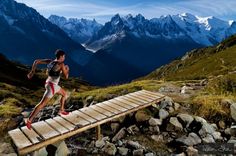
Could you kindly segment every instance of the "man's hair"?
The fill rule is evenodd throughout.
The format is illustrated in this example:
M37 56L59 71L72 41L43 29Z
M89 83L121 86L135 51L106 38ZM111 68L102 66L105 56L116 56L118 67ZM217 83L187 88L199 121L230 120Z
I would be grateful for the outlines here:
M58 48L55 52L55 55L57 59L61 58L59 57L65 55L65 52L63 50L59 49Z

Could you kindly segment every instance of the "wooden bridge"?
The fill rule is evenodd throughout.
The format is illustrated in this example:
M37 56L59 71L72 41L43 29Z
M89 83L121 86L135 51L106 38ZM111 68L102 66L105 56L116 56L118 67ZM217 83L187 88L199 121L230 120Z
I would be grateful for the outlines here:
M63 115L48 119L44 121L37 122L32 124L32 129L28 130L26 126L9 131L8 133L12 139L17 151L19 155L24 155L49 145L65 139L79 133L92 128L96 127L97 135L97 139L99 139L101 130L100 125L107 122L125 115L136 111L144 108L161 101L164 96L158 93L145 90L141 90L114 98L110 100L98 103L94 105L76 110L65 116Z

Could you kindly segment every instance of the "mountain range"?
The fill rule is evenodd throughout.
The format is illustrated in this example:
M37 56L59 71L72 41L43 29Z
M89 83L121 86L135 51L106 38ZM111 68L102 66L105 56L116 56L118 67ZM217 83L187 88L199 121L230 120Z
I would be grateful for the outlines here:
M67 62L70 66L72 76L79 76L93 84L98 85L106 85L127 82L138 77L148 74L157 68L181 56L187 51L198 48L216 44L225 38L236 33L236 25L234 21L225 21L212 17L199 17L187 13L175 15L162 16L159 18L147 19L140 14L136 16L129 15L122 17L118 14L112 17L110 21L102 25L94 20L79 19L73 18L67 19L60 16L52 15L47 19L42 16L34 9L29 7L24 4L15 2L14 0L0 0L0 52L4 54L8 59L19 61L24 64L32 64L33 59L40 58L53 57L53 52L57 49L64 49L67 53Z

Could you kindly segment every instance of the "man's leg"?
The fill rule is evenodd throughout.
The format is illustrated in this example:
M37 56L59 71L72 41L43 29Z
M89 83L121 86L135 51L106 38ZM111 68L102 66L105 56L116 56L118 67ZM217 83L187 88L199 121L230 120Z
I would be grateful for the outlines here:
M60 100L61 108L60 106L60 111L58 112L60 112L64 115L68 114L69 113L65 112L64 108L66 97L66 93L64 89L60 88L60 90L56 93L59 94L62 96Z
M34 109L31 113L28 119L31 123L32 122L34 118L39 112L47 103L50 99L49 97L43 96L43 97L40 102L36 105Z

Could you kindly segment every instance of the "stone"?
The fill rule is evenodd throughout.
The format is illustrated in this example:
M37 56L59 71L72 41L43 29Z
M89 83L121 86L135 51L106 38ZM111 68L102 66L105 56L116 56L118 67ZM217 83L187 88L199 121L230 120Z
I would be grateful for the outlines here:
M137 142L130 140L128 140L127 143L127 145L131 146L132 148L137 149L141 148L141 145Z
M232 136L236 136L236 126L231 126L230 129L230 135Z
M220 120L218 124L220 129L225 129L226 127L226 125L224 121L222 120ZM216 128L215 130L217 130ZM217 127L217 126L216 125L216 127Z
M141 122L148 121L151 117L150 113L149 115L145 110L140 110L136 112L135 117L135 118L137 122Z
M212 134L211 135L215 132L215 130L210 124L203 122L202 123L202 127L199 131L200 136L203 138L208 134Z
M230 105L230 110L232 119L235 121L236 121L236 103L234 103Z
M117 146L122 146L123 144L124 143L120 140L117 141Z
M143 156L154 156L154 153L147 153Z
M205 143L215 143L215 141L212 135L208 134L207 135L206 137L202 138L202 142Z
M231 128L226 128L224 131L225 134L228 135L232 135L231 132ZM233 134L236 134L236 130L235 133Z
M133 156L143 156L143 149L138 149L136 150L133 151Z
M201 124L206 123L208 122L203 118L198 116L195 116L194 119L198 122L203 123Z
M177 110L180 108L180 104L176 103L174 103L174 109Z
M113 133L115 133L119 130L120 124L118 123L111 123L111 125L110 125Z
M126 133L126 129L124 128L123 128L112 138L112 142L115 142L125 137Z
M159 110L159 115L160 119L164 119L168 117L169 115L169 114L166 110L162 109Z
M198 156L199 154L198 155L198 150L194 148L191 146L187 148L186 152L188 156Z
M156 125L160 126L162 124L162 120L161 119L157 119L152 117L152 118L149 119L149 125L152 126L158 126Z
M149 131L153 133L158 133L156 134L160 133L160 131L159 126L150 126L149 129Z
M46 149L45 147L43 148L42 148L36 151L34 151L32 155L35 156L47 156L49 154ZM55 155L55 154L54 153L54 155Z
M201 139L197 134L193 133L189 133L189 135L187 136L183 136L177 139L176 140L176 141L184 143L185 145L190 146L196 145L201 143Z
M91 96L86 97L85 101L86 99L86 102L91 103L93 101L94 97L90 95Z
M224 139L222 138L224 137L222 137L220 132L216 132L212 133L212 135L214 139L219 141Z
M169 113L173 113L175 111L173 107L168 107L168 111Z
M129 148L128 150L128 148L120 147L116 148L118 149L118 153L123 156L126 156L128 153Z
M139 129L136 125L131 125L133 126L129 126L127 129L127 132L132 135L133 135L137 134L140 130Z
M185 156L187 155L183 152L181 153L172 155L175 156Z
M95 142L95 147L100 148L104 147L105 145L105 141L102 139L98 140Z
M103 151L108 155L115 155L117 151L117 150L116 146L114 144L107 142L109 143L105 143L107 144L103 147L102 151Z
M59 141L59 142L52 144L57 148L56 153L55 155L60 156L64 156L69 154L69 150L65 142L66 141Z
M191 115L182 113L179 113L177 116L179 119L183 121L186 125L186 127L188 127L194 119Z
M155 141L159 143L160 142L164 142L164 138L163 135L152 135L151 138Z
M127 116L121 116L121 117L114 119L111 120L111 122L114 122L123 123L126 117Z
M183 127L181 123L180 123L176 117L171 117L168 124L167 125L167 131L182 131L183 129Z

